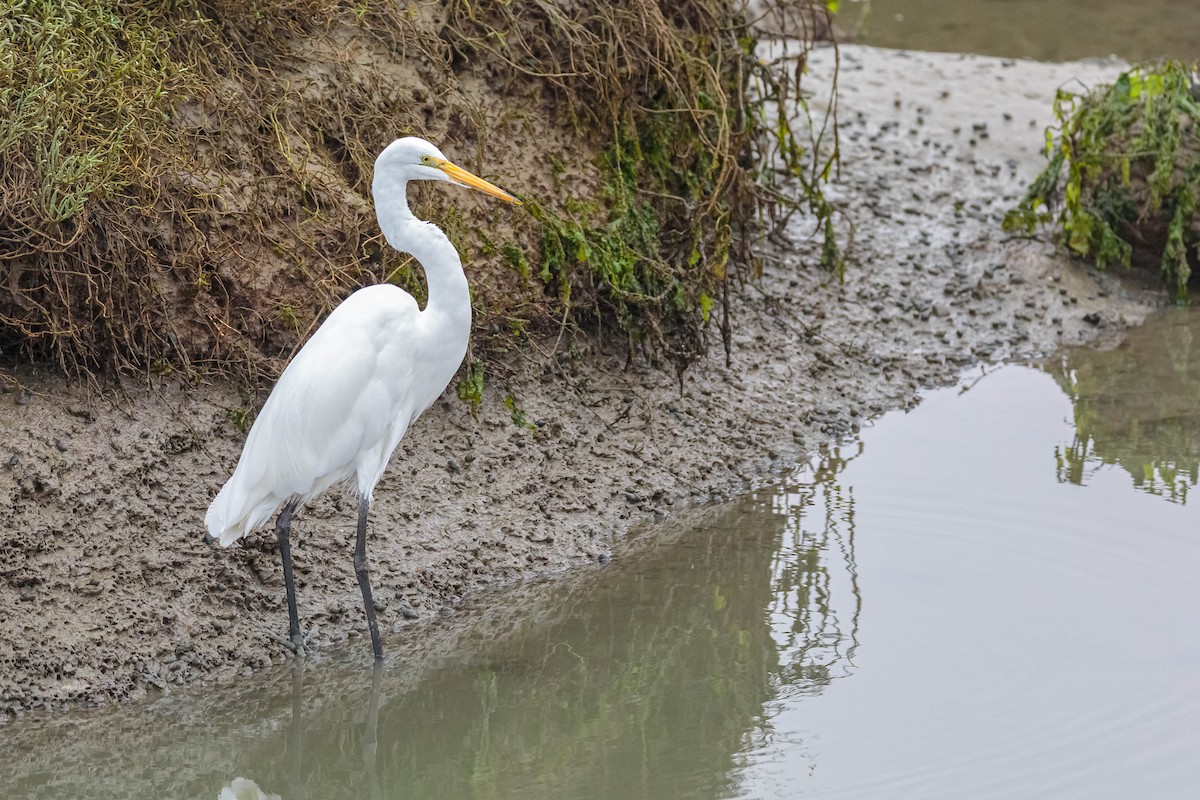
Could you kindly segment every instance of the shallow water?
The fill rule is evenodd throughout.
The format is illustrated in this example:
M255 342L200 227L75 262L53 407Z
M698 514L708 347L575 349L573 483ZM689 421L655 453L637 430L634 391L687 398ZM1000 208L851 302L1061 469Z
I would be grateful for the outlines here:
M1058 61L1114 55L1132 61L1168 57L1194 60L1200 58L1200 4L1190 0L842 0L839 24L848 31L857 31L857 41L865 44L906 49L957 52Z
M471 608L418 637L389 642L390 662L373 673L360 647L214 689L182 691L151 704L22 721L0 728L0 798L623 798L1064 798L1193 797L1200 791L1200 513L1191 499L1200 447L1200 313L1177 310L1152 321L1113 351L1071 350L1037 368L1013 366L975 374L960 387L931 392L915 411L890 415L776 486L706 513L687 528L660 525L606 567L477 599Z

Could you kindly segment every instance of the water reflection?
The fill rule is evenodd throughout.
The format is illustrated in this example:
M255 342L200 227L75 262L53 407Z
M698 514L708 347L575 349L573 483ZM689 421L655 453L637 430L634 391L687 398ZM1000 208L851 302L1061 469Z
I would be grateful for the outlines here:
M265 793L253 780L237 777L223 788L218 796L218 800L281 800L280 795Z
M1058 480L1085 486L1097 470L1107 465L1120 465L1140 490L1186 504L1190 490L1200 481L1200 309L1176 309L1152 319L1140 328L1131 330L1121 345L1109 351L1075 348L1043 366L1072 400L1075 430L1072 443L1055 448Z
M84 798L119 795L238 798L591 798L724 797L730 790L731 778L748 743L771 735L771 704L784 696L816 695L851 669L862 603L854 571L853 500L833 479L862 449L858 444L846 454L834 450L789 492L763 491L737 504L703 513L685 527L660 526L610 566L565 581L508 592L471 612L480 616L454 640L401 646L393 663L372 673L358 663L329 663L253 678L208 696L181 694L141 709L121 709L88 716L0 728L0 748L17 756L0 762L0 796Z
M780 652L781 697L815 692L835 678L847 676L853 667L862 602L854 556L854 501L852 487L840 484L838 474L864 451L861 441L837 448L795 473L786 486L763 490L754 497L786 520L772 567L773 597L769 609L773 638Z
M996 369L966 388L932 391L913 413L893 414L863 432L864 449L828 484L781 488L781 501L814 493L800 528L810 537L829 535L824 560L830 580L789 581L831 598L824 606L839 619L830 675L853 674L845 680L801 682L767 702L765 734L744 752L732 795L741 798L839 797L866 800L901 797L1191 797L1200 783L1200 764L1190 754L1200 742L1194 721L1200 709L1200 680L1191 665L1200 657L1197 518L1195 508L1159 500L1133 488L1127 476L1111 466L1093 480L1104 488L1082 491L1054 480L1046 458L1055 441L1071 441L1071 403L1046 372L1015 366ZM819 641L820 616L808 616L805 637ZM798 674L812 677L821 667L820 644L806 653L817 669ZM849 547L837 563L839 542Z

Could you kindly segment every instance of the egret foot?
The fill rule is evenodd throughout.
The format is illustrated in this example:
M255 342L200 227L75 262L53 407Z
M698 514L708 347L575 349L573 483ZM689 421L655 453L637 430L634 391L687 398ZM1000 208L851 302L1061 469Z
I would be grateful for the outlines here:
M300 658L306 658L306 653L305 646L308 636L304 635L293 638L288 638L275 634L267 634L267 638L285 648Z

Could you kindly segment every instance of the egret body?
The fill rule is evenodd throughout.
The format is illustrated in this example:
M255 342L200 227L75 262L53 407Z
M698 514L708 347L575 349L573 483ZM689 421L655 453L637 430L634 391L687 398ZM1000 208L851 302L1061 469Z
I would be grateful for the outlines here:
M290 521L295 508L340 482L354 487L360 498L354 567L363 597L375 658L383 657L371 594L365 550L367 516L375 487L396 447L413 421L441 395L465 356L471 325L470 294L458 254L439 227L414 216L407 203L406 186L412 180L450 181L519 205L518 199L448 161L434 145L415 137L395 140L377 157L372 188L379 225L390 246L414 255L424 269L429 298L423 310L409 293L391 284L370 285L351 294L329 316L287 366L252 426L237 466L208 509L205 520L209 538L227 547L266 521L282 505L276 527L287 592L291 644L300 653L302 648L290 552Z

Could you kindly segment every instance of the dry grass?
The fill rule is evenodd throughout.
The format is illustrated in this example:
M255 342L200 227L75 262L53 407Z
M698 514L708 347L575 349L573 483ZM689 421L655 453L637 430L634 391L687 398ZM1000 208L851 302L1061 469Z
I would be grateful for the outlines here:
M30 2L0 9L0 205L4 280L0 285L0 347L7 356L54 361L67 373L211 370L248 377L273 374L309 331L355 286L391 279L421 294L419 273L407 259L383 248L369 200L370 169L378 150L397 135L423 134L468 166L527 196L534 217L483 205L458 213L461 194L418 192L418 208L447 229L472 273L477 315L476 345L495 353L534 333L561 342L563 328L578 324L618 332L631 348L666 354L680 369L705 347L707 323L720 308L728 332L727 282L748 270L746 235L760 213L782 199L766 188L782 147L785 168L796 170L802 154L785 130L765 129L762 102L793 98L800 87L754 57L752 33L731 0L477 3L337 2L333 0Z

